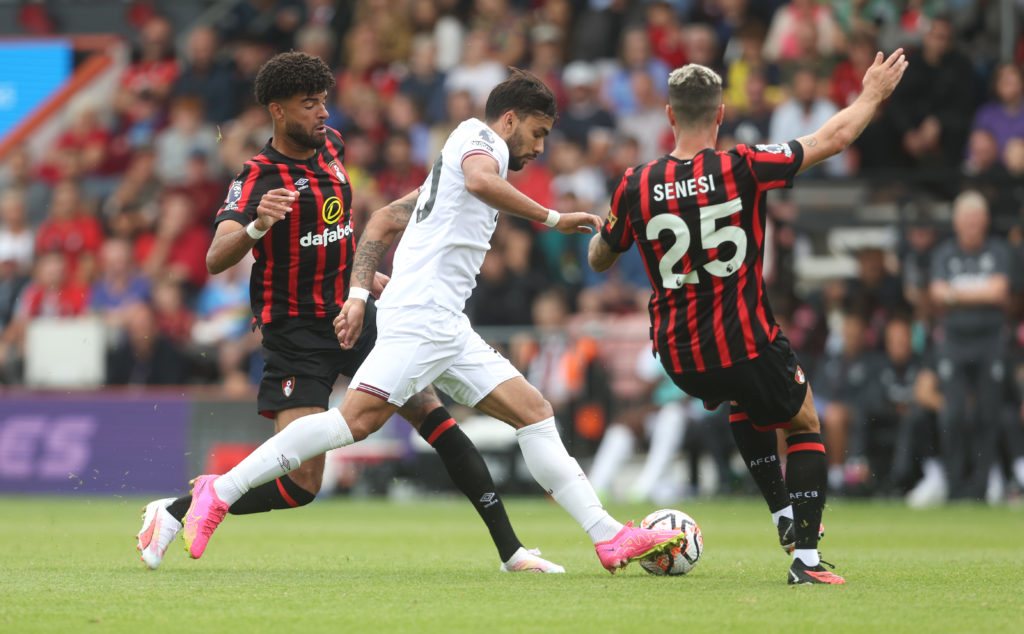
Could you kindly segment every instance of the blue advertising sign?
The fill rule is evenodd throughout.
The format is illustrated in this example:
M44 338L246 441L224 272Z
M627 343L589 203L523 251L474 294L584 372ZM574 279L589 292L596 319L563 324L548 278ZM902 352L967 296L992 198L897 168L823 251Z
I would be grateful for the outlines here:
M72 71L72 50L69 41L57 39L42 40L22 40L0 41L0 139L11 132L17 123L39 106L62 85Z

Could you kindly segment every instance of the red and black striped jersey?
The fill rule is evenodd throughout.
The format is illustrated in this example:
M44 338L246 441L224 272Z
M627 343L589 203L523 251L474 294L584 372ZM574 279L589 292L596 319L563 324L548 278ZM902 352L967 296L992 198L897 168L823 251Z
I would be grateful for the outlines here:
M282 187L300 193L291 213L273 225L270 231L254 245L253 252L256 261L251 271L250 284L251 307L258 323L263 324L289 317L332 318L337 315L346 293L351 271L351 259L355 252L351 207L352 193L348 175L343 163L344 143L338 132L328 127L326 144L307 160L293 159L278 152L268 142L261 152L248 161L231 185L228 194L215 219L215 224L229 219L246 225L255 218L260 199L268 191Z
M754 357L775 338L778 328L767 299L762 274L765 228L765 193L771 189L790 186L803 161L803 148L797 141L781 144L749 146L740 145L725 153L706 148L688 161L668 155L650 163L627 170L613 196L610 212L601 233L615 252L625 251L636 241L654 290L649 304L654 348L675 372L723 368Z

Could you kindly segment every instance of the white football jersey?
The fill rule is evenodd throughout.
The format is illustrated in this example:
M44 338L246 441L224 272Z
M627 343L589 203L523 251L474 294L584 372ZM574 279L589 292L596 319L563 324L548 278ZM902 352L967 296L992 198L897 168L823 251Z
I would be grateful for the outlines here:
M507 178L509 154L507 144L484 122L474 118L462 122L448 137L419 194L412 216L396 250L391 281L386 287L378 303L382 309L412 306L436 306L461 314L473 289L497 223L497 211L467 191L462 163L465 158L475 155L487 155L497 161L501 178Z

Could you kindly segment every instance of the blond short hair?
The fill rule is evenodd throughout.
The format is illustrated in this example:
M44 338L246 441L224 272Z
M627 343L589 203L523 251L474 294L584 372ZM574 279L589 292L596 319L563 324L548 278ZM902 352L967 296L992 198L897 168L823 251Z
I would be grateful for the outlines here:
M722 97L722 79L720 75L708 67L698 64L688 64L673 70L668 79L668 88L669 102L679 126L684 127L703 127L714 122Z

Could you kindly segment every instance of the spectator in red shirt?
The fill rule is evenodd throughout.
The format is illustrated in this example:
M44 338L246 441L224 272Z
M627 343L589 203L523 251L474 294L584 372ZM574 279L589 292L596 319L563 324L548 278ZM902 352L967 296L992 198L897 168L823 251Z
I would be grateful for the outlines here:
M672 68L676 68L686 64L688 60L687 53L680 22L672 5L664 0L657 0L648 3L646 7L646 31L651 43L651 47L655 56L663 60Z
M182 350L191 343L191 334L194 322L196 317L185 304L185 295L181 284L167 278L163 278L153 283L152 294L152 304L154 317L159 331L161 335L172 342Z
M404 132L397 131L390 134L384 146L383 156L384 166L377 174L378 187L383 196L390 200L395 200L401 197L422 185L426 178L427 173L425 168L412 162L411 157L412 148L409 135Z
M12 321L0 332L0 383L17 377L22 358L26 327L31 320L40 317L72 317L84 314L88 308L89 288L66 275L64 256L57 252L49 252L39 256L34 269L32 281L24 288L19 298Z
M91 280L95 270L97 252L102 244L104 236L103 228L98 219L85 211L81 201L81 192L78 184L71 180L63 180L54 188L49 215L38 228L35 246L36 253L59 252L64 256L67 276L85 284Z
M864 33L859 33L852 36L846 59L837 64L831 75L830 82L830 97L837 107L841 109L849 105L862 89L862 79L867 69L873 61L876 50L876 42L872 36Z
M67 128L59 137L39 169L39 176L52 183L68 177L66 159L69 154L76 154L79 159L78 168L83 175L97 175L106 161L107 149L112 136L101 121L96 104L80 102L73 107L70 123Z
M194 224L206 229L212 226L214 217L224 198L223 183L210 177L209 157L206 151L197 149L192 151L186 162L184 178L177 186L167 189L165 193L181 193L187 196L192 200L194 209Z
M129 96L135 96L145 93L153 94L162 102L167 99L179 74L179 67L173 51L173 25L169 19L160 15L153 15L143 26L140 32L140 41L132 63L126 68L121 80L121 90Z
M209 229L198 225L194 222L193 202L187 194L179 191L170 191L163 196L155 235L141 237L137 246L144 258L144 270L153 281L164 276L186 283L191 291L196 291L203 286L208 274L206 267L205 256L211 237Z

